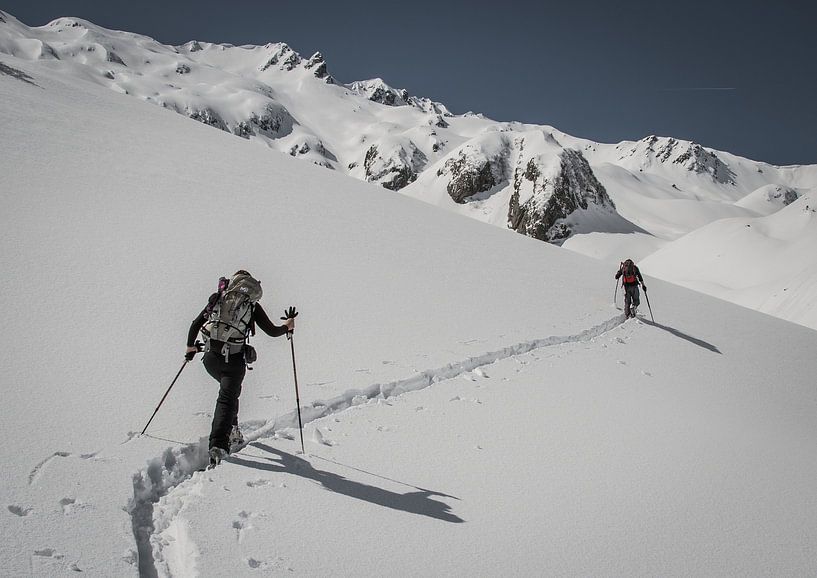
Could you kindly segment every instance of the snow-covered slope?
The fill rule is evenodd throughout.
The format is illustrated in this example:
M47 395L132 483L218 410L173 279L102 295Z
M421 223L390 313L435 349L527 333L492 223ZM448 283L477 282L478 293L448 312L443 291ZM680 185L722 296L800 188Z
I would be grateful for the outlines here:
M814 249L817 245L817 197L808 193L777 212L765 217L721 220L697 230L654 253L642 262L641 268L650 274L696 290L817 329L817 263L814 258ZM762 191L765 198L769 191Z
M240 46L193 41L180 46L167 46L145 36L106 29L77 18L60 18L42 27L30 28L4 12L0 21L0 53L42 62L81 78L174 111L212 127L257 142L269 148L423 200L446 209L593 256L621 260L626 255L638 258L716 220L769 214L795 197L817 189L817 166L777 167L709 149L696 143L668 137L649 136L637 142L601 144L567 135L552 127L491 120L479 114L453 115L444 105L392 87L379 78L342 84L331 76L327 62L319 52L306 59L284 43ZM792 301L806 301L812 296L793 294Z
M0 571L3 575L171 576L336 575L635 575L814 574L817 537L815 350L816 332L648 278L656 322L623 320L611 303L613 270L599 262L488 226L283 155L86 82L59 63L0 55L0 196L0 290L7 300L0 346L2 461ZM301 311L295 339L308 454L299 456L289 346L284 339L255 338L260 360L245 382L240 417L252 445L212 472L198 472L217 388L197 362L187 366L144 438L136 437L180 366L187 327L220 276L243 266L264 283L264 304L270 313L294 303Z

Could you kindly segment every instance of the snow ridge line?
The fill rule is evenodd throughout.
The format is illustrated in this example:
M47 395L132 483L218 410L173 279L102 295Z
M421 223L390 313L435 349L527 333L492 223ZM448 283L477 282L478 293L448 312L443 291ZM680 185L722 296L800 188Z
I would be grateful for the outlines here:
M170 576L168 563L162 554L162 533L170 527L176 515L182 509L186 491L176 499L170 494L176 487L190 479L208 463L208 438L203 436L196 444L167 448L160 457L152 459L146 468L133 475L134 495L128 506L137 545L140 577ZM301 407L302 422L306 424L357 405L360 399L391 398L407 392L420 390L439 382L454 378L484 366L538 349L564 344L590 341L621 325L624 320L620 314L613 318L577 334L566 336L555 336L523 342L437 368L423 371L411 377L382 384L374 384L364 389L350 390L329 400L312 402L311 406ZM298 427L297 412L293 411L277 418L244 435L247 443L270 436L279 430ZM160 515L153 516L157 505Z
M439 368L422 371L412 377L383 384L375 384L364 389L351 390L328 400L319 400L306 407L301 407L301 415L303 424L337 413L357 404L360 398L367 400L378 398L385 399L397 396L407 392L420 390L442 381L452 379L481 367L512 357L524 354L537 349L570 343L590 341L622 324L624 320L620 314L606 321L576 334L568 336L554 336L523 342L467 359L460 362L451 363ZM279 430L298 427L297 411L292 411L245 435L247 443L269 436Z

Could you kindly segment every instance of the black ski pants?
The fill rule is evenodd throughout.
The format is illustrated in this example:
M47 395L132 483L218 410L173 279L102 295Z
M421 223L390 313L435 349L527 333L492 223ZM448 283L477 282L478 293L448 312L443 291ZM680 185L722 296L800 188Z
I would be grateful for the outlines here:
M625 315L629 316L631 313L631 306L636 309L640 304L639 287L637 283L624 285L625 299Z
M246 371L244 356L240 353L229 356L229 362L225 362L224 356L214 351L208 351L203 358L203 363L206 371L221 384L215 407L209 441L209 448L218 447L229 452L229 437L232 426L237 424L237 420L239 405L239 398Z

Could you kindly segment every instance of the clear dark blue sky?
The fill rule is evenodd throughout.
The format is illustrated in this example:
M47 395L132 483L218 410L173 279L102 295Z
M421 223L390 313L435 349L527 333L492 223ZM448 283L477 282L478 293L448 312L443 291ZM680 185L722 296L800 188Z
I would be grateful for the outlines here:
M380 0L220 1L20 0L4 0L1 7L32 27L62 16L80 17L106 27L145 34L172 45L193 39L242 45L284 41L306 57L320 50L327 60L330 72L342 83L379 76L392 85L445 103L455 114L473 110L495 119L550 124L567 133L604 142L637 139L652 134L691 139L710 147L777 164L817 164L817 3L810 1L623 1L405 0L399 3Z

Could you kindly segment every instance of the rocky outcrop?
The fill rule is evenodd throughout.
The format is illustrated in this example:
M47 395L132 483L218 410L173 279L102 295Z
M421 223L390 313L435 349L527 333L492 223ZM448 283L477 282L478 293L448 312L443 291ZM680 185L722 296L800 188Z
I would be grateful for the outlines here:
M119 64L123 66L127 66L123 60L113 50L109 50L106 58L108 62Z
M189 117L202 123L222 130L228 130L226 123L221 118L221 117L210 108L196 109L187 108L186 111Z
M504 159L502 154L490 156L486 154L480 149L473 147L464 147L456 157L448 159L437 172L437 177L443 177L447 179L447 192L454 202L463 204L476 194L488 191L497 185L502 179L505 172L504 167Z
M514 191L509 203L508 227L533 238L560 244L573 233L568 220L573 213L579 210L587 210L592 204L613 211L614 206L605 189L595 176L588 162L579 150L565 149L561 152L559 167L556 174L544 174L534 158L530 158L523 169L519 165L514 176ZM521 196L524 189L527 198Z
M303 60L300 55L286 44L279 44L278 48L260 68L260 71L265 71L274 66L278 65L280 70L291 71L301 64Z
M427 156L410 141L405 145L398 145L388 148L384 146L373 145L368 149L363 162L365 180L369 182L376 182L385 188L396 191L401 189L417 179L418 173L422 171L427 163Z
M291 115L283 106L276 103L269 103L265 108L261 114L252 114L249 120L250 124L255 128L255 132L271 138L280 138L291 133L295 122Z
M375 102L388 106L404 106L408 103L409 93L404 89L395 89L386 84L382 79L377 78L369 80L352 82L348 87L353 91L367 98L371 101Z
M335 154L325 146L321 140L313 135L304 135L291 144L288 153L292 156L308 161L320 166L334 170L338 160Z
M652 135L639 141L629 148L620 159L630 157L636 160L641 157L643 162L648 165L653 162L671 165L677 165L697 174L708 174L715 183L734 185L736 184L734 171L713 152L706 149L698 143L676 139Z
M324 58L320 52L317 52L305 63L304 68L308 70L313 70L313 73L316 78L323 79L328 84L334 84L334 80L332 76L328 74L327 65Z
M354 82L345 86L354 92L367 98L372 101L388 106L412 106L428 114L449 117L453 116L444 105L426 98L412 97L406 89L397 89L390 86L379 78ZM436 126L443 128L444 121Z
M33 81L33 78L24 72L14 68L6 65L0 62L0 75L4 75L9 76L30 84L37 86Z

